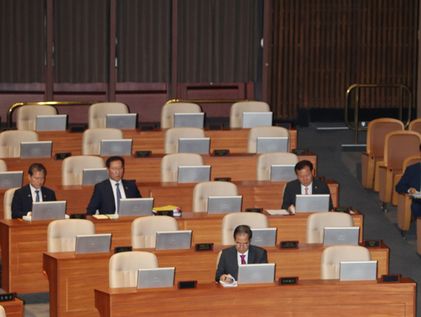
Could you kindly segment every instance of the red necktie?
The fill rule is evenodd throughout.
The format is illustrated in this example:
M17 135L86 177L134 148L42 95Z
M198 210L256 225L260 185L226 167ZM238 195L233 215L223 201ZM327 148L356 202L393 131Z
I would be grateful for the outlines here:
M245 258L245 254L240 254L241 262L241 264L246 264Z

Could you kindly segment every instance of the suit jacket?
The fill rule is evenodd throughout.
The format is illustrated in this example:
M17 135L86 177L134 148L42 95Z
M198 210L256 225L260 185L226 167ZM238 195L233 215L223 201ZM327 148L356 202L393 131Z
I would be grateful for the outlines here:
M29 184L15 191L12 201L12 207L11 205L12 213L12 219L21 218L24 216L30 211L32 210L32 202L33 202L30 188ZM55 201L56 199L55 192L47 187L41 187L42 199L44 201Z
M412 187L418 190L417 191L421 190L420 189L421 181L421 163L418 163L411 165L406 168L404 173L395 188L398 193L403 193L401 194L407 193L408 189Z
M295 206L296 202L296 195L301 193L301 184L298 179L296 179L287 183L284 191L282 209L287 209L291 205ZM312 194L330 194L329 188L325 183L318 179L313 178L312 185ZM332 210L333 206L331 196L330 198L329 205L329 209Z
M116 208L115 203L114 195L110 180L108 179L95 185L94 189L93 194L87 207L87 213L93 215L98 210L100 214L107 214L114 213ZM122 180L122 184L125 192L126 198L141 198L141 195L134 181Z
M218 283L222 274L231 274L237 281L238 273L238 266L237 251L235 246L233 246L222 250L221 256L219 260L216 272L215 279ZM260 263L268 263L267 255L267 251L264 249L256 246L250 245L249 248L247 263L249 264Z

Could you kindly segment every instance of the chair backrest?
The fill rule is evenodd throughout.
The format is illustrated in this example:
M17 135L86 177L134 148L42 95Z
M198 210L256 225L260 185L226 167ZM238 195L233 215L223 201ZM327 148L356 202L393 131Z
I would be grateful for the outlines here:
M404 161L407 157L415 155L419 155L420 151L419 148L421 140L421 135L416 132L410 131L397 131L393 132L389 132L386 136L383 161L387 167L393 170L400 170L402 167Z
M282 127L275 127L271 126L273 127L259 127L251 128L249 132L248 141L248 153L256 153L256 148L257 138L260 137L289 137L289 133L287 129Z
M307 238L307 243L323 243L324 227L353 227L353 220L351 215L345 213L335 212L329 212L327 213L314 213L310 215L307 219L307 232L306 230Z
M133 248L154 248L156 241L156 231L174 231L178 230L178 226L177 222L174 218L167 216L147 216L137 218L132 222L131 229L131 239Z
M0 159L0 172L4 172L7 171L7 166L5 161Z
M18 187L14 188L9 188L9 189L5 191L3 201L4 219L12 219L12 213L11 206L14 194Z
M404 172L407 167L414 164L421 162L421 155L415 155L406 158L403 163L402 171Z
M0 317L6 317L6 313L4 307L0 305Z
M21 130L11 130L5 131L0 133L0 157L7 158L20 157L20 142L29 142L38 141L38 135L35 131Z
M186 102L171 102L164 104L164 105L161 110L161 128L163 129L170 128L174 127L174 118L173 118L175 113L198 113L202 112L201 108L198 104Z
M208 182L201 182L196 184L193 190L193 200L192 204L193 208L193 212L207 212L207 202L209 196L233 196L238 195L238 191L237 186L233 183L229 182L217 181L210 181Z
M165 136L165 152L166 154L173 153L177 153L178 151L178 142L179 138L201 138L205 137L204 130L199 128L187 127L182 127L178 128L170 128L166 131Z
M33 131L36 130L36 117L39 115L56 115L57 111L55 107L48 105L25 105L27 106L22 106L17 109L16 114L16 126L18 130L29 130Z
M230 128L242 128L243 114L243 112L269 112L270 108L268 104L264 102L258 101L241 101L233 104L230 109Z
M408 130L412 131L417 132L420 134L421 134L421 118L417 118L417 119L412 120L409 125Z
M89 129L96 128L106 128L106 114L125 114L129 112L128 107L124 103L116 102L103 102L99 103L92 104L89 108Z
M271 165L281 165L288 164L295 165L298 161L298 156L292 153L282 152L275 152L273 153L266 153L258 155L257 164L257 180L261 181L270 180L271 176Z
M161 161L161 182L177 182L178 170L178 166L199 166L203 165L203 159L201 155L196 153L174 153L172 154L168 154L163 157Z
M95 234L95 226L93 222L89 220L83 219L62 219L60 220L55 220L50 222L48 226L48 252L70 252L75 251L75 246L76 236L78 235Z
M88 168L102 168L106 166L102 158L97 156L83 155L79 156L70 156L63 160L62 167L62 185L81 185L83 176L83 169Z
M332 246L325 248L322 253L321 260L321 279L339 279L339 269L341 261L368 261L371 259L370 254L367 248L361 246L339 245L337 246Z
M83 134L82 147L82 155L100 155L100 146L101 140L108 139L123 139L123 134L121 130L112 128L100 128L96 129L89 129L85 130Z
M379 158L383 157L384 152L385 138L389 132L403 130L405 125L399 120L391 118L380 118L371 121L368 123L367 138L367 153L375 157Z
M154 254L150 252L138 251L133 251L129 252L125 252L117 253L112 256L109 261L109 288L136 287L137 283L137 275L138 269L150 269L158 267L158 262L157 258Z
M268 220L266 215L260 213L250 212L240 212L238 213L233 213L225 215L222 221L222 245L231 245L235 244L233 236L234 229L239 225L247 225L253 228L268 228ZM250 243L253 244L253 239Z

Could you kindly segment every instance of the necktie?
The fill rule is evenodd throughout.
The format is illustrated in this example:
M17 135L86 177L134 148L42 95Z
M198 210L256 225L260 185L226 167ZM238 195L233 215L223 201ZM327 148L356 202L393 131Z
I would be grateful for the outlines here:
M35 190L36 196L35 202L36 200L36 202L40 202L39 190Z
M119 210L120 205L121 193L119 187L120 184L118 183L116 183L116 195L117 201L116 212L120 211Z
M240 254L241 262L241 264L246 264L245 258L245 254Z
M308 195L309 194L308 190L308 186L305 186L305 195Z

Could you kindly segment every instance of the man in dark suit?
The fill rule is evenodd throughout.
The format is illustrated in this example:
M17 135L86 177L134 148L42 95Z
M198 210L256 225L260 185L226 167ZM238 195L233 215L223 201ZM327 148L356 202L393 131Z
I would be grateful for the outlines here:
M395 188L396 191L401 194L415 194L416 192L421 190L421 163L417 163L407 167L403 175L398 183ZM411 206L412 216L415 220L417 217L421 217L421 199L417 199L413 198Z
M237 280L238 274L238 268L239 264L267 263L267 253L265 249L255 246L249 244L252 238L252 232L249 226L245 225L240 225L235 228L234 233L235 246L230 247L222 251L216 272L215 279L218 282L223 281L221 282L229 283L233 282L233 279Z
M38 163L34 163L29 166L28 172L28 176L29 184L20 188L15 191L12 201L12 219L21 218L31 211L33 202L50 201L55 201L56 197L54 191L44 186L45 178L47 173L46 169L42 164Z
M109 176L109 179L103 181L95 185L93 194L87 208L87 214L96 214L97 210L101 214L109 214L118 213L120 198L140 198L141 196L137 187L135 181L123 180L125 160L119 156L112 156L107 159L106 164Z
M330 194L329 188L325 183L320 180L313 177L313 165L310 161L306 160L302 160L295 165L295 172L297 176L297 179L289 182L287 184L284 191L282 209L286 209L295 213L296 195L300 194L304 195L319 194ZM329 209L332 210L333 208L331 197L329 199Z

